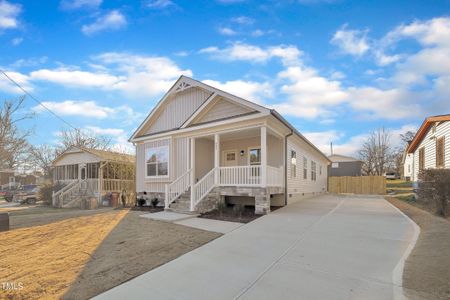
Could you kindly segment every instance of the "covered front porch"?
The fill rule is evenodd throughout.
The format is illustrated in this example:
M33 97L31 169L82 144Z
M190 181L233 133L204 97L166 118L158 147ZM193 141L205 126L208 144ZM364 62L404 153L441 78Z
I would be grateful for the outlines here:
M247 196L255 199L255 212L264 214L270 210L270 195L283 194L284 178L284 138L266 126L259 126L250 128L215 133L203 136L195 136L190 138L190 158L188 171L170 184L166 185L165 207L169 208L171 203L190 189L190 210L195 211L198 207L199 203L214 190L217 201L223 201L225 197L238 197Z

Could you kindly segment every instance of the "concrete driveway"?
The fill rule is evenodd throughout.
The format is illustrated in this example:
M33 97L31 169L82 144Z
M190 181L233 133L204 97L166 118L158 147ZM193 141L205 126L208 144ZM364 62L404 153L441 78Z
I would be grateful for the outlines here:
M162 266L100 295L97 299L368 299L402 299L401 277L404 259L414 244L418 234L416 225L381 197L350 197L326 195L289 205L237 229L209 243Z

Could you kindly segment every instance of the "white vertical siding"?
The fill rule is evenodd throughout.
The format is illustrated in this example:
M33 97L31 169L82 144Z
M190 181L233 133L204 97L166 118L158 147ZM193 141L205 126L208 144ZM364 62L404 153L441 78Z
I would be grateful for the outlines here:
M445 168L450 168L450 121L447 121L437 125L435 135L434 133L435 138L433 138L431 127L419 145L414 152L413 157L413 172L412 181L418 181L419 165L419 149L425 146L425 163L424 161L425 168L436 168L436 139L445 136Z
M171 99L168 99L159 115L157 115L155 120L145 134L149 134L178 128L207 100L211 93L199 88L191 88L184 91L174 94Z
M213 107L206 112L196 123L201 123L229 117L241 115L247 113L252 112L252 110L248 108L242 106L231 102L222 98L220 98L213 106Z
M288 186L288 201L291 202L290 198L295 199L301 198L303 196L318 193L326 192L327 188L327 164L328 162L320 153L305 142L296 136L288 137L287 157L288 163L287 162ZM291 177L291 150L296 151L297 160L297 166L296 177ZM311 181L311 161L316 162L316 181ZM307 178L304 180L303 173L303 159L305 156L307 160ZM289 196L290 193L292 197Z

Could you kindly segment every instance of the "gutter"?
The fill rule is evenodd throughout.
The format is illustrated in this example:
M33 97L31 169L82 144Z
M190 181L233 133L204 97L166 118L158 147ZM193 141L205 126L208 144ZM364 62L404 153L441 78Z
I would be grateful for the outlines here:
M288 159L287 142L289 137L293 135L293 131L291 128L291 132L289 134L285 135L284 143L285 157L284 176L284 189L285 201L285 205L289 204L288 203L288 184L287 180L288 170L287 172Z

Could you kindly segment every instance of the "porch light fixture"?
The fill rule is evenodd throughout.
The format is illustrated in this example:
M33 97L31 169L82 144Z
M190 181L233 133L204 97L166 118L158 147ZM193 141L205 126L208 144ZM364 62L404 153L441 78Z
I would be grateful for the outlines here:
M243 150L240 151L240 156L244 156L245 151Z

